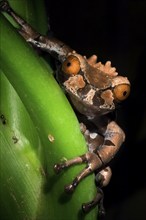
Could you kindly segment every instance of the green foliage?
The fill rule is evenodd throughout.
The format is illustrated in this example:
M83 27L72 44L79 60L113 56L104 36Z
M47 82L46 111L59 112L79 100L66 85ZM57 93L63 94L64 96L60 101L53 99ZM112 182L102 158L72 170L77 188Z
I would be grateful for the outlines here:
M70 219L74 220L79 219L96 219L97 213L96 209L85 215L80 212L81 203L92 200L95 193L95 187L92 175L82 182L72 196L65 194L63 190L65 184L69 183L83 167L83 165L77 166L70 169L58 176L54 173L53 168L54 164L64 158L71 158L79 155L85 153L87 149L85 141L80 131L78 122L71 107L61 89L53 77L51 69L35 52L16 31L2 14L0 16L0 31L1 35L0 44L0 60L1 96L0 111L1 119L0 128L1 140L0 148L1 182L0 180L1 216L5 219L29 219L54 220L58 219L66 220ZM40 31L45 32L46 24L46 18L43 5L43 1L20 1L9 1L14 9L24 17L28 16L26 19ZM44 19L44 23L40 22L39 18L41 15ZM54 141L50 141L48 137L53 137ZM38 13L38 6L40 9Z

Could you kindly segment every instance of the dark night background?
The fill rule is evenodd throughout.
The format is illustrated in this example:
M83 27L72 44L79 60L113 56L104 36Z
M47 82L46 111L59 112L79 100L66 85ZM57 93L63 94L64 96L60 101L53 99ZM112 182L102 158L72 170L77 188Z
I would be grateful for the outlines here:
M146 158L145 154L146 140L146 105L145 78L146 48L146 1L142 0L92 0L88 1L78 0L71 1L63 0L46 0L49 17L49 22L51 26L51 29L56 37L65 42L77 51L83 55L90 56L93 54L97 54L99 58L103 63L108 60L112 61L112 65L116 67L120 75L124 75L128 77L131 83L131 95L123 104L117 112L117 121L125 131L126 135L126 140L116 158L112 161L111 165L113 172L113 177L108 187L104 189L105 195L104 204L107 212L104 220L142 220L146 219Z

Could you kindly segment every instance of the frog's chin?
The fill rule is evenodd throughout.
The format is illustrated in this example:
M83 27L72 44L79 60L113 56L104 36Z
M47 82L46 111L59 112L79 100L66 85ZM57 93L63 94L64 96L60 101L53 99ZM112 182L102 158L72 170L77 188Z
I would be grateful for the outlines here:
M115 104L113 103L110 105L109 105L105 103L102 105L101 104L99 108L102 110L100 111L104 113L102 114L106 114L115 110Z
M72 104L77 111L82 114L88 117L88 118L92 118L107 114L108 113L114 110L115 108L114 102L113 104L109 106L108 104L102 104L98 106L92 104L88 104L90 103L84 101L83 103L79 98L80 97L75 96L71 96L73 95L69 96L69 98Z

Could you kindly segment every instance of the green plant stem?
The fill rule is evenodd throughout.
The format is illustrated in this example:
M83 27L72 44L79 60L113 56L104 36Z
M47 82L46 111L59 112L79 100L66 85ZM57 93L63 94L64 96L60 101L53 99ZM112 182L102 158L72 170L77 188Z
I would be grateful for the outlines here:
M40 201L40 197L42 198L42 191L45 179L43 175L43 168L41 162L41 158L40 151L41 145L39 137L33 124L24 106L19 97L1 70L0 75L0 115L4 115L6 122L4 123L0 123L0 166L1 170L0 175L0 215L2 219L12 219L16 220L25 219L37 219L40 210L38 209ZM35 14L34 5L34 1L25 0L17 1L9 0L11 6L23 16L34 26L38 27L36 24L36 18L39 19L39 16ZM49 213L41 213L42 219L48 219ZM45 14L41 6L40 15L42 19L45 18ZM41 25L41 29L42 33L46 33L46 29L44 25ZM12 20L9 16L7 16L12 23L17 26ZM8 43L5 41L6 45Z
M0 175L1 179L0 184L0 211L2 219L32 219L36 217L39 201L38 199L41 193L41 187L43 184L43 178L40 171L42 168L40 160L39 153L40 141L32 122L22 103L17 94L13 88L8 81L4 74L0 71L0 92L1 96L0 109L0 115L4 117L0 124L0 166L1 170Z
M84 139L80 131L78 122L70 106L63 93L51 74L52 70L46 68L46 66L30 47L15 31L2 15L0 16L1 40L1 49L0 58L1 62L0 66L9 80L15 88L26 108L35 126L43 144L43 148L42 150L44 157L44 168L46 168L46 189L42 197L38 216L44 213L49 214L48 219L55 220L63 214L62 219L78 219L80 206L84 202L89 201L94 197L95 191L93 176L91 176L82 181L75 192L72 197L64 194L63 189L64 185L70 182L81 169L84 166L73 167L59 176L55 176L53 169L54 164L64 158L71 158L85 153L87 149ZM94 210L85 216L81 214L80 219L96 219L96 210ZM49 141L48 136L55 137L53 142Z

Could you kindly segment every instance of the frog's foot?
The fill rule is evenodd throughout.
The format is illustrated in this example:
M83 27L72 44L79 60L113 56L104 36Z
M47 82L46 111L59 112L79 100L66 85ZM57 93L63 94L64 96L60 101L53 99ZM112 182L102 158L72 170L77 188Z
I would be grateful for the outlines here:
M81 157L76 157L76 158L69 160L66 161L61 163L55 164L54 167L55 172L58 174L64 169L71 166L71 165L75 164L79 164L83 163L83 161Z
M89 212L94 208L97 206L98 206L99 214L101 216L105 215L105 210L103 204L103 200L104 196L103 192L101 188L97 188L97 193L94 199L91 201L87 203L82 204L82 209L84 213L88 213Z
M112 171L111 171L110 167L106 167L98 173L96 175L96 180L95 178L97 187L97 193L94 199L91 201L82 205L82 208L83 212L87 213L92 209L98 205L99 215L101 216L105 215L105 210L103 205L103 201L104 195L103 190L100 188L107 186L110 180L112 175Z
M68 193L72 193L75 189L77 185L78 185L80 181L91 173L100 168L103 164L101 160L98 156L97 154L89 152L87 152L87 153L83 155L70 160L68 160L64 162L59 164L55 164L54 169L57 174L59 173L66 168L67 168L73 165L78 164L86 163L87 165L75 178L72 182L72 183L66 186L65 187L65 191Z

